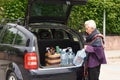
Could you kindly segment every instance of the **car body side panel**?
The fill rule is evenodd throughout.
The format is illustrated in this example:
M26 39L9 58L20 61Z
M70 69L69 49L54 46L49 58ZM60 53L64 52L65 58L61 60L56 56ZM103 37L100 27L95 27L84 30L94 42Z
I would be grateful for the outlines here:
M0 60L0 80L5 80L6 78L6 73L5 70L6 72L6 67L9 62L4 60ZM0 52L0 54L1 54L1 53Z
M32 47L34 43L33 42L33 37L31 37L31 35L33 36L33 34L29 34L31 33L26 29L24 27L18 26L18 28L16 25L16 29L17 27L18 29L19 30L23 33L24 33L27 38L30 39L29 46L22 46L10 44L0 43L0 80L6 80L6 79L10 72L14 72L18 79L19 80L26 80L28 78L26 74L22 74L24 73L28 71L29 70L25 70L24 65L24 56L27 52L31 52L33 51L33 47ZM7 24L12 26L10 27L14 27L14 24L9 24ZM3 34L4 36L4 33Z
M7 72L11 72L12 71L16 73L16 75L20 76L19 77L19 78L23 78L19 75L18 74L20 74L20 71L18 67L16 66L18 65L12 64L14 62L19 64L23 64L23 55L18 55L21 53L19 49L11 47L12 46L4 45L0 45L0 72L1 76L0 74L0 80L5 80L5 79L7 76Z

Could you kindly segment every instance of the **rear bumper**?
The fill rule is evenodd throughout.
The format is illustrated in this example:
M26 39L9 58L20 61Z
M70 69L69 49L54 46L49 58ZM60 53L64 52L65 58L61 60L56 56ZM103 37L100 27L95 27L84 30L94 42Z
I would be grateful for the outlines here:
M26 79L31 80L82 80L83 74L83 69L84 71L83 67L79 67L81 68L71 68L73 69L69 68L65 68L60 70L59 68L59 70L55 69L50 68L52 69L45 69L31 70L28 72L30 73L25 76L29 75L30 76Z
M43 75L36 75L32 76L32 79L30 80L76 80L77 78L75 71L74 73L67 73L61 74L57 74Z

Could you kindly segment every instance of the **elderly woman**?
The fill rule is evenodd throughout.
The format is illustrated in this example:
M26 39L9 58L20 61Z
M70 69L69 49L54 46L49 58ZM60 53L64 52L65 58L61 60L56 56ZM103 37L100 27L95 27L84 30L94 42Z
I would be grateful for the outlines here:
M99 77L101 64L106 64L106 60L104 52L103 41L103 37L101 33L100 35L100 33L96 28L96 24L94 20L89 20L85 22L85 27L87 35L86 38L86 43L85 50L88 56L87 59L86 63L87 63L88 78L88 80L99 80Z

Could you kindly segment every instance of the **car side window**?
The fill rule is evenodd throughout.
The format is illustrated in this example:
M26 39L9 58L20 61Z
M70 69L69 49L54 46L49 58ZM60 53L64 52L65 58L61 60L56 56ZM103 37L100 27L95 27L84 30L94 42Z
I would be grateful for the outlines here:
M69 40L67 39L75 41L79 41L78 37L74 34L71 33L64 30L58 29L56 29L54 33L54 39L62 39L66 40L64 39Z
M79 41L78 37L74 35L73 36L73 40L75 41Z
M4 33L4 35L2 39L2 43L9 44L13 44L15 36L17 32L17 29L13 27L9 26L8 26Z
M40 39L52 39L51 31L48 29L39 29L38 34Z
M18 31L17 34L15 41L14 45L15 43L15 45L26 46L27 39L25 35L20 31Z
M71 33L64 30L58 29L57 28L54 32L53 37L55 39L59 39L68 40L79 41L78 37L74 34Z
M69 38L66 31L60 29L56 29L53 33L53 38L56 39L69 39Z
M25 35L20 31L17 29L8 25L6 26L7 28L4 33L1 43L8 44L18 45L22 46L26 46L26 44L27 40Z

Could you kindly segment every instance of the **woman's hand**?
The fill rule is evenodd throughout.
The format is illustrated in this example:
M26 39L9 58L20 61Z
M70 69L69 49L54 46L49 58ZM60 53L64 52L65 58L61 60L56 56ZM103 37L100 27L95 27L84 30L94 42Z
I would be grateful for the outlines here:
M87 45L84 45L84 49L88 48L87 47Z

